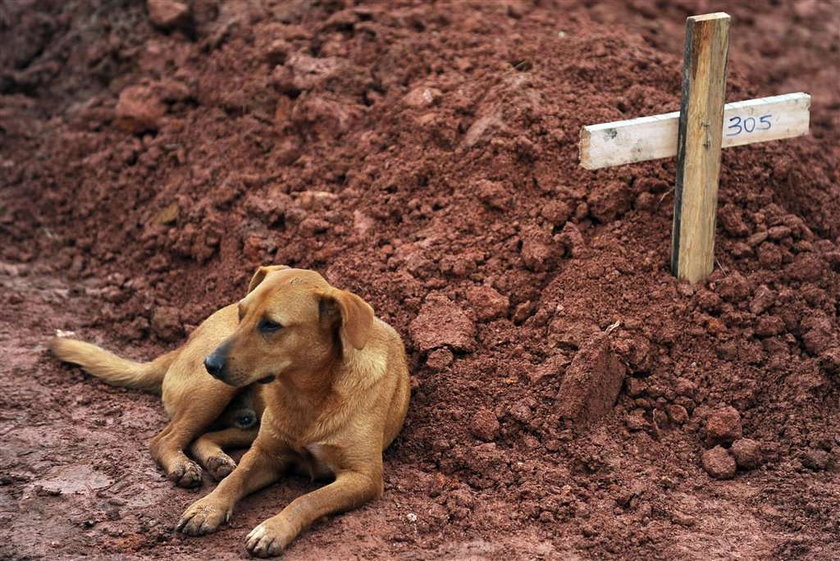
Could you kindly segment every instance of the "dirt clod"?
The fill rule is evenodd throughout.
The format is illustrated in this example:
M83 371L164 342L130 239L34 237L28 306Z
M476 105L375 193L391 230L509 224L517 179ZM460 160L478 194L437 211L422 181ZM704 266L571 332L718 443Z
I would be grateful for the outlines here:
M840 374L840 346L825 350L821 355L819 363L823 371L828 374L836 376Z
M742 438L735 441L732 445L730 449L738 467L745 470L755 469L761 465L763 459L760 444L755 440L747 438Z
M423 87L419 87L410 91L403 99L404 103L410 107L415 108L423 108L431 106L441 97L441 91L435 88Z
M491 286L484 285L480 286L473 286L467 289L466 296L472 307L478 320L482 321L486 321L501 317L507 314L509 307L509 299L501 294Z
M165 106L153 89L147 86L130 86L121 91L115 111L117 126L129 132L138 133L157 130L166 110Z
M704 470L711 476L716 479L730 479L734 477L736 472L736 461L727 449L720 446L715 446L714 448L705 451L702 456L702 465Z
M440 371L451 365L454 359L453 353L448 348L439 348L430 352L426 360L426 364L432 371Z
M559 416L583 424L594 423L611 411L623 383L626 368L619 358L614 354L610 346L610 338L608 334L598 334L585 343L575 356L568 368L556 398Z
M532 228L522 233L522 246L521 253L524 264L530 270L539 272L548 270L553 267L556 263L560 253L560 249L558 245L547 232L537 228Z
M540 209L541 216L550 222L555 227L562 228L571 216L572 210L568 204L561 200L551 200Z
M807 449L802 455L802 464L809 469L816 471L822 471L828 468L831 458L831 454L825 450L817 449Z
M483 179L476 182L473 186L477 196L481 201L491 209L502 210L510 207L513 200L510 194L506 188L501 182Z
M651 424L646 417L644 409L635 409L626 415L625 420L625 424L630 431L643 431L651 428Z
M741 437L742 432L741 417L739 412L734 407L728 406L713 411L706 419L705 432L705 441L707 446L713 446L719 444L730 444Z
M215 485L206 469L198 492L174 487L155 466L145 444L169 422L158 397L105 385L40 353L45 340L60 330L142 361L174 348L211 312L242 299L255 265L277 263L318 270L335 285L360 295L405 338L411 372L412 399L405 427L384 456L385 492L383 498L311 528L292 544L287 556L297 559L680 559L698 550L707 558L840 560L834 473L838 450L840 251L840 131L837 42L840 15L831 2L729 2L732 25L727 90L732 101L803 91L812 95L810 135L726 150L722 159L713 275L695 287L675 280L667 267L674 195L673 158L593 171L580 167L577 151L581 126L670 112L678 108L686 16L720 8L721 2L653 0L455 2L158 0L170 13L153 24L149 1L6 1L0 9L0 374L0 558L227 558L250 529L317 485L294 476L252 495L236 510L228 529L200 540L176 540L169 531L183 508ZM741 436L727 430L721 444L736 459L744 434L760 443L762 464L737 485L721 485L698 470L707 419L724 403L744 414ZM587 343L612 325L610 354L628 369L600 367ZM490 442L472 433L471 418L483 408L501 424ZM589 431L559 413L588 419L591 407L598 414Z
M469 351L475 347L475 326L464 311L443 294L433 293L427 297L418 315L410 324L410 333L415 344L420 351L426 351L445 346L455 350Z
M147 7L150 21L155 25L164 29L169 29L186 25L190 19L190 8L187 3L173 0L147 0Z
M750 287L745 277L741 274L736 272L720 280L718 284L718 294L725 300L731 302L739 302L747 298L750 293Z
M155 309L151 319L151 326L153 331L157 337L164 341L176 341L181 337L183 330L179 310L173 307L164 306Z
M613 221L629 209L631 201L630 191L625 183L618 181L613 182L597 184L592 191L589 197L589 209L590 213L593 217L601 222L606 223Z
M689 421L689 414L685 407L681 405L676 404L674 405L668 405L667 410L668 416L672 422L679 425L684 424Z
M493 412L485 408L481 408L472 417L469 424L470 431L477 437L485 441L491 441L495 439L500 428L500 425L496 416Z

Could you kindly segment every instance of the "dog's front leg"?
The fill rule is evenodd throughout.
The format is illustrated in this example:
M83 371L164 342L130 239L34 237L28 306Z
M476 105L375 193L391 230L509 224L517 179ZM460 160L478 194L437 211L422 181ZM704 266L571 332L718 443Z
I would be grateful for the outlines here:
M219 481L231 473L236 467L236 463L223 451L229 448L250 446L258 434L258 428L245 429L231 427L218 431L204 434L194 441L190 448L192 455L208 470L215 480Z
M277 515L268 519L253 529L246 539L246 549L253 555L260 557L278 556L300 532L320 517L330 514L349 510L357 507L381 495L383 490L381 459L378 469L359 471L344 471L339 473L334 482L296 499Z
M275 454L270 454L256 443L243 457L239 465L210 494L194 503L185 511L176 527L176 531L195 536L211 533L230 518L235 505L241 498L278 480L288 466L288 460Z

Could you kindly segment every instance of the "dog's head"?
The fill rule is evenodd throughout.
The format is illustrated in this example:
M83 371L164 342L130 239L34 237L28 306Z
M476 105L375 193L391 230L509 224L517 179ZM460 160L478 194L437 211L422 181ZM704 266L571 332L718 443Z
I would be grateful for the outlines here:
M251 280L247 296L239 302L239 324L234 334L205 359L205 367L212 376L230 385L241 387L258 381L266 383L293 372L312 371L325 368L331 361L339 359L348 345L360 350L366 345L372 329L374 317L373 309L357 295L332 287L317 272L280 266L259 267Z

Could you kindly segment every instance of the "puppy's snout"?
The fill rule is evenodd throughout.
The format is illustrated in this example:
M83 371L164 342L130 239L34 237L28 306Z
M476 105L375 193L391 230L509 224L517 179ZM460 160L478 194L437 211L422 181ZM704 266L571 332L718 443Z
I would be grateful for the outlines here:
M205 368L210 375L222 381L226 365L226 357L223 349L221 347L206 357L204 361Z

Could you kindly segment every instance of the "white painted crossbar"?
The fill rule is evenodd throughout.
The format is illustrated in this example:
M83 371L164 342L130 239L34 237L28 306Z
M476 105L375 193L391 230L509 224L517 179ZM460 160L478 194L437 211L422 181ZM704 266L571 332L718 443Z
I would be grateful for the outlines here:
M679 111L659 115L601 124L585 126L581 131L580 150L580 164L587 169L595 169L655 159L677 156ZM725 104L722 148L807 135L809 130L810 95L802 92Z

